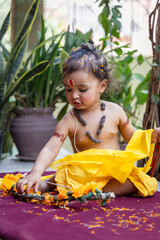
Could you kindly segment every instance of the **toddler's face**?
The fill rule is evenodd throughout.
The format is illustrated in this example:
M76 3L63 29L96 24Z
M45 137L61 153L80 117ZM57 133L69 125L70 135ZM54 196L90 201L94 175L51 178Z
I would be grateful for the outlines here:
M64 80L63 80L66 92L66 96L68 101L70 104L78 109L84 109L92 107L92 106L98 102L99 102L101 93L105 90L102 90L102 82L100 82L98 78L97 78L91 73L90 73L83 71L77 71L75 72L74 72L69 75L65 76Z

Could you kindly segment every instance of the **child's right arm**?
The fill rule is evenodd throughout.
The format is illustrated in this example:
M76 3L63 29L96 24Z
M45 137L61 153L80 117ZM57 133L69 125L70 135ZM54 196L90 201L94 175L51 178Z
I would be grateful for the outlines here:
M58 154L63 143L69 132L70 126L69 114L66 114L64 118L58 123L54 131L54 133L50 140L48 142L40 152L31 171L31 173L22 179L21 179L17 182L16 187L19 192L23 192L23 189L24 185L27 185L26 191L29 193L30 188L33 188L35 192L37 192L40 184L41 178L41 176L43 173L51 163L55 159Z

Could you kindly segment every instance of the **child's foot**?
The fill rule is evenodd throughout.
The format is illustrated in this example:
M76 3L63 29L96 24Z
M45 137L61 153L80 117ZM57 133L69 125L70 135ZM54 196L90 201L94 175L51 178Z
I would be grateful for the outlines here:
M50 187L46 182L42 181L40 183L39 190L41 193L48 192L50 189Z
M51 178L44 180L46 181L42 181L40 182L39 191L41 191L41 193L54 191L53 190L56 188L56 185L51 184L47 183L47 181L51 183L55 183L55 178L54 174Z

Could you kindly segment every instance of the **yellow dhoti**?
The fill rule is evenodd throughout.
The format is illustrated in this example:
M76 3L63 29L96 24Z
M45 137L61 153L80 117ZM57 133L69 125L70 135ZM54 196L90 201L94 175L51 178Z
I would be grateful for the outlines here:
M56 161L51 164L50 167L55 170L59 170L56 172L55 179L56 183L61 184L67 186L74 187L81 184L83 185L89 182L94 181L97 183L97 187L101 190L107 183L111 179L117 179L120 183L124 183L128 177L139 190L139 194L144 197L153 195L157 189L157 180L153 177L146 174L149 170L152 159L154 147L154 144L151 144L151 136L152 130L138 130L134 132L134 133L125 151L117 150L93 149L87 150L82 152L67 156L62 159ZM149 158L144 168L139 168L135 167L135 162L146 157L150 157Z

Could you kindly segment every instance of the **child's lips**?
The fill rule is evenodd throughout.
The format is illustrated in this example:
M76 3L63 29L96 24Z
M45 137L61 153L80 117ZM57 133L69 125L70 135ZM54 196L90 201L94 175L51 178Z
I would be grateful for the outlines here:
M79 102L74 102L74 105L78 106L82 103Z

